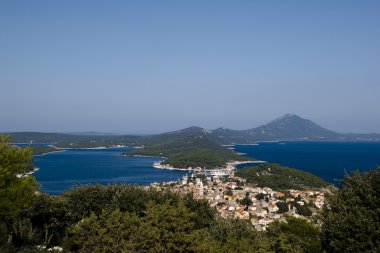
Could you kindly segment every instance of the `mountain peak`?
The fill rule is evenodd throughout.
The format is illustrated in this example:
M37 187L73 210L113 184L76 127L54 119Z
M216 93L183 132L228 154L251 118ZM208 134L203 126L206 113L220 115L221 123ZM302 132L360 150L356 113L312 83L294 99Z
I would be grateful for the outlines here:
M210 131L206 129L196 126L192 126L190 127L176 131L172 132L169 132L169 134L177 133L194 134L205 134L210 133Z
M267 137L267 138L282 139L307 139L311 138L328 137L335 135L335 133L324 128L312 121L303 118L297 115L291 114L286 114L258 128L254 129L255 132Z
M299 116L294 114L285 114L279 117L272 121L286 120L289 119L304 119Z

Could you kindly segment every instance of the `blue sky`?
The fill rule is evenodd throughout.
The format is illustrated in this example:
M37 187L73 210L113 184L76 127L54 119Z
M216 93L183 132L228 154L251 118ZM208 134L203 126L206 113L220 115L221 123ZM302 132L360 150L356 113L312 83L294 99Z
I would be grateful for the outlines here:
M128 133L156 133L196 125L211 129L221 126L236 129L246 129L260 125L286 113L297 114L338 132L380 132L380 1L127 1L14 1L0 1L0 131L44 131L59 132L98 131Z

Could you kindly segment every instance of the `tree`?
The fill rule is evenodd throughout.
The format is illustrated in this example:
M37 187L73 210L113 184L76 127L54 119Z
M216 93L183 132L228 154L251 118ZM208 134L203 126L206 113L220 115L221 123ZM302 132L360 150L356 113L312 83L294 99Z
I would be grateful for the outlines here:
M312 212L309 207L305 205L301 205L295 202L294 205L296 208L298 214L304 216L306 216L307 217L312 215Z
M246 194L244 198L242 199L240 203L245 206L245 209L248 210L248 208L251 204L252 205L253 202L252 201L249 197L249 192L246 192Z
M67 250L71 252L92 252L96 253L107 252L133 252L134 246L131 240L140 225L140 221L136 214L123 213L118 210L116 210L111 213L104 212L98 217L93 213L87 218L78 224L73 225L69 230L69 236L65 243Z
M279 209L278 213L285 213L289 211L288 205L284 202L282 201L277 202L276 204Z
M257 193L259 194L256 194L255 198L258 200L261 200L265 198L265 194L261 193Z
M378 168L372 171L362 174L358 171L346 175L341 182L340 189L334 190L326 199L326 205L323 207L321 216L322 224L321 236L324 249L328 252L380 252L380 166Z
M233 194L233 193L231 189L227 189L227 192L226 190L225 195L232 196Z
M315 225L311 224L306 221L302 219L298 219L293 217L286 217L286 222L276 221L270 224L267 231L267 235L272 239L272 249L276 252L321 252L321 243L319 237L319 229Z
M207 245L210 241L206 240L207 234L205 229L197 230L193 220L196 214L188 209L182 200L175 206L168 202L161 204L157 204L151 201L148 204L143 217L139 217L135 213L123 212L119 210L115 210L111 212L104 211L98 216L93 213L89 217L84 219L80 222L72 225L69 231L68 237L66 241L66 249L71 252L113 252L117 253L128 252L203 252L209 252Z
M0 135L0 222L6 224L8 237L7 241L11 242L13 237L14 231L12 227L12 220L22 211L28 208L34 201L36 194L35 194L39 187L35 179L26 173L30 172L33 168L32 163L32 149L21 149L16 147L12 147L11 142L11 138L8 136Z

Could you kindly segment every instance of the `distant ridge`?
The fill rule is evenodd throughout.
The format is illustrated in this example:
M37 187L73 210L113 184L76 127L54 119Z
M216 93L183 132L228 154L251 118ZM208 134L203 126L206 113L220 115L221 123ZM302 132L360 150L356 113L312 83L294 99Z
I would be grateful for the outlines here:
M268 123L258 127L240 131L221 127L213 130L209 130L195 126L179 130L161 134L144 136L128 135L120 135L92 133L61 134L56 133L19 132L13 133L9 133L13 138L13 142L31 142L53 143L60 147L87 147L125 145L134 146L156 143L162 140L168 141L168 137L176 138L183 135L203 136L213 142L226 145L237 144L248 144L263 141L302 140L335 141L380 141L380 134L342 134L327 129L312 121L293 114L286 114Z
M319 140L352 141L380 141L380 134L342 134L326 129L312 121L293 114L286 114L264 125L251 129L239 131L229 129L221 128L212 131L212 138L217 142L221 144L229 144L238 143L242 144L247 143L251 143L261 141L299 140Z

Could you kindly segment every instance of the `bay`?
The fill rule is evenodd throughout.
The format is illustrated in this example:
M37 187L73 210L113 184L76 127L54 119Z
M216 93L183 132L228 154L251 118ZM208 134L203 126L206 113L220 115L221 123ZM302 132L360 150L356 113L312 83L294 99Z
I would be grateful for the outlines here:
M41 156L34 156L34 164L39 169L34 175L37 180L42 186L41 191L53 194L58 194L66 190L75 185L100 183L101 184L123 183L143 185L148 185L154 182L163 182L176 180L187 173L183 171L163 170L152 168L153 163L161 159L153 157L131 157L121 156L121 153L132 149L129 148L113 148L111 149L75 149L49 153Z
M329 182L336 184L344 175L345 170L350 171L357 170L364 171L375 168L380 165L380 142L328 142L306 141L288 141L284 142L262 142L257 145L239 145L233 146L236 152L246 153L246 156L260 160L279 164L309 172L318 176ZM245 166L239 166L240 169Z

